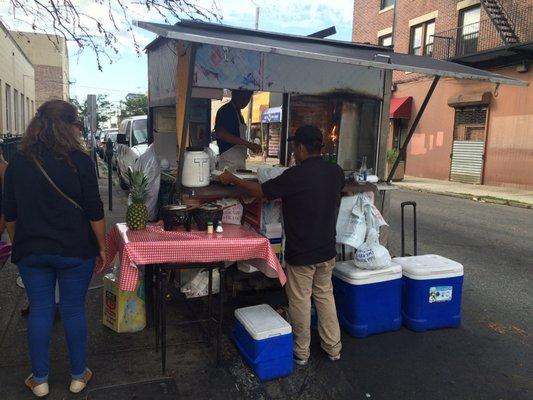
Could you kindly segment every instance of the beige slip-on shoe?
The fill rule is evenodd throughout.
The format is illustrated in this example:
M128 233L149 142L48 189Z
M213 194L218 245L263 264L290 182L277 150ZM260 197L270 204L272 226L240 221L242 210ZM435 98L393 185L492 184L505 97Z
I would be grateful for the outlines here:
M35 396L39 397L43 397L48 395L49 393L49 387L48 382L46 382L39 384L34 380L33 375L32 373L31 375L27 377L25 381L25 385L30 389Z
M87 368L84 375L81 379L72 379L69 390L73 393L78 393L84 390L93 375L91 370Z

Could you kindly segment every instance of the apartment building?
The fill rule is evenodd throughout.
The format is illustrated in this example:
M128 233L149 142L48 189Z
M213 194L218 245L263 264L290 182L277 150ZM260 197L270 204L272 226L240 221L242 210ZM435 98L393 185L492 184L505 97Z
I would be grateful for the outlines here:
M0 64L0 135L5 136L22 134L35 112L36 107L35 100L35 81L34 68L31 62L3 24L0 21L0 56L2 60Z
M454 79L441 79L404 155L406 174L415 176L472 183L527 188L533 188L533 87L498 86L494 84ZM353 40L393 47L396 52L449 60L490 71L533 83L533 0L355 0L354 11ZM430 84L428 77L395 71L390 114L390 146L400 146Z
M69 100L69 64L67 44L65 38L57 36L31 32L16 32L12 31L11 34L33 65L35 70L36 109L46 101L52 99L56 99Z

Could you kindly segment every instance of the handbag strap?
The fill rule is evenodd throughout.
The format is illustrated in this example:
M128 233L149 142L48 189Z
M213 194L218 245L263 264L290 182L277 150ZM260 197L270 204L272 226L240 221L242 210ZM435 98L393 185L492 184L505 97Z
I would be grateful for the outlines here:
M34 159L34 161L37 166L53 188L64 198L67 200L77 208L83 212L83 208L74 200L63 192L54 182L51 178L46 172L41 164L38 160Z

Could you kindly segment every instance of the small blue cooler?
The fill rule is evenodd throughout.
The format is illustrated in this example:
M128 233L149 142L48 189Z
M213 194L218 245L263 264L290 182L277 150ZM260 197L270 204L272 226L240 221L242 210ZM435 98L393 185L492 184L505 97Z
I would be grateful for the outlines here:
M401 329L401 297L402 271L400 266L394 263L388 268L377 270L367 270L356 268L353 261L337 262L333 274L333 287L338 316L340 325L351 335L357 337L365 337L373 334Z
M236 320L232 336L239 351L246 361L253 369L261 381L269 380L290 375L293 371L293 342L291 326L274 310L268 305L263 304L235 310Z
M414 331L423 331L442 328L454 328L460 326L461 316L461 303L463 279L463 266L456 262L438 255L420 255L422 256L402 257L394 258L393 261L401 265L403 271L402 310L403 324L408 328Z

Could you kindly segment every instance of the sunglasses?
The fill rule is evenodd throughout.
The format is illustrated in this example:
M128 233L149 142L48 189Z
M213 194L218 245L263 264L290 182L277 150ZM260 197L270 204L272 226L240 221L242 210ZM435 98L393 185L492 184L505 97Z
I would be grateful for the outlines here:
M72 124L72 125L78 127L76 128L82 129L83 127L83 123L82 125L81 121L77 121L73 123Z

